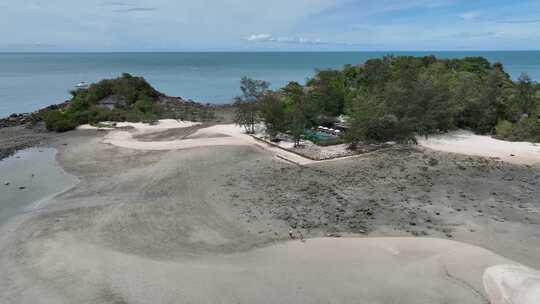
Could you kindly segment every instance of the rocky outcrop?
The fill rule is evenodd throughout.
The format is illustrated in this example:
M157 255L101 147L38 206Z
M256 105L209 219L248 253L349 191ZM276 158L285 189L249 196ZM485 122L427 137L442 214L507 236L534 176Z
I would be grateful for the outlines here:
M540 272L527 267L516 265L499 265L488 268L484 273L483 280L485 289L491 304L535 304L540 303Z
M22 113L20 114L14 113L5 118L0 118L0 129L3 128L22 126L26 126L30 127L42 121L44 112L51 110L63 109L69 105L69 100L59 104L51 105L31 113Z

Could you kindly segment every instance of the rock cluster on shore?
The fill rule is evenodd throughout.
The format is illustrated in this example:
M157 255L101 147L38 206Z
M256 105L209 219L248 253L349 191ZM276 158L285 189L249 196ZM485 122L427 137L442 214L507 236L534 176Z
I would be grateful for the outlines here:
M9 127L18 126L27 124L31 122L30 114L26 113L20 114L15 113L10 115L10 116L6 118L0 119L0 128L4 128Z
M454 238L455 231L473 233L475 228L464 224L475 219L488 220L497 222L514 221L539 222L532 216L534 193L539 191L540 175L532 168L515 166L502 162L473 157L403 149L382 152L369 156L369 162L361 159L344 160L338 163L296 168L287 167L277 168L266 166L245 173L240 180L232 178L224 187L241 182L245 187L239 187L231 194L249 221L255 221L261 216L284 220L292 228L307 231L309 236L318 236L330 233L351 233L366 234L383 228L415 236L427 236ZM252 197L243 189L249 189L249 193L259 193L258 197Z

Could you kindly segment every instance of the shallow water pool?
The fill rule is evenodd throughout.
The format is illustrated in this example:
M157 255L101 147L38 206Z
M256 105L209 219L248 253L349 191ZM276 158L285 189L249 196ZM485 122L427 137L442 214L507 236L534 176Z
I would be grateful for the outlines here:
M69 174L64 171L57 162L55 158L57 151L51 148L33 148L20 151L11 157L0 161L0 226L15 215L20 214L28 210L33 203L63 191L76 184L78 180L75 176Z

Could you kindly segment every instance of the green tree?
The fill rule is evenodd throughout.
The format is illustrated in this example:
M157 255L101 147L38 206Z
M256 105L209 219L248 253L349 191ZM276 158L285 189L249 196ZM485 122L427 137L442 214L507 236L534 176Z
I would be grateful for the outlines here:
M531 78L526 74L521 74L516 85L517 95L517 104L519 108L521 113L529 115L534 114L536 110L536 105L538 101L537 92L535 85Z
M483 86L478 89L481 91L480 105L482 109L480 116L477 117L478 121L476 131L483 133L492 133L499 120L507 119L510 108L509 106L509 102L511 83L506 74L498 69L495 69L488 72Z
M256 80L246 77L242 77L240 87L243 95L234 99L235 113L234 122L239 125L245 128L247 133L255 133L255 125L258 121L259 115L259 108L258 101L268 90L270 85L267 81Z
M301 85L296 82L291 82L282 90L289 103L288 119L287 119L290 131L293 138L295 147L299 146L302 135L303 135L308 124L308 121L306 117L305 106L305 96L304 89Z
M260 110L262 119L265 124L267 134L274 140L279 132L284 132L287 126L286 122L286 118L285 105L282 100L280 96L276 93L267 93L261 98L260 105Z
M381 116L381 112L380 103L373 97L363 92L356 95L351 101L347 109L347 113L348 117L347 122L348 129L346 133L346 139L350 144L352 149L356 149L360 142L368 140L370 125L373 125L375 120Z
M450 74L446 73L442 66L437 64L433 64L418 76L418 80L415 85L414 92L415 99L408 102L410 110L406 118L415 122L416 134L427 136L432 133L442 131L447 131L455 127L454 120L456 116L458 108L452 101L449 85L450 81Z
M345 84L345 78L342 72L335 70L320 70L313 79L310 80L307 85L310 89L311 100L314 104L318 115L331 116L337 116L343 113L344 109L346 91Z
M456 127L477 129L478 121L484 110L481 104L481 92L479 89L483 84L481 78L476 74L469 72L456 72L450 80L450 91L452 103L456 108L456 114L455 121Z

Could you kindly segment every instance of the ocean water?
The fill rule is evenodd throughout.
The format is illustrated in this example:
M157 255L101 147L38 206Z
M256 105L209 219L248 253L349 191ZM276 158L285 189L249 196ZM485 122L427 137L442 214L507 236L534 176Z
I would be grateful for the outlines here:
M48 105L66 100L69 96L68 91L81 81L93 82L105 78L115 77L125 72L145 77L157 89L169 95L182 97L205 103L226 103L239 93L239 82L241 77L246 76L269 81L274 88L278 88L290 81L304 82L316 69L339 68L346 64L360 64L371 58L380 57L388 54L401 55L434 55L445 58L459 58L467 56L483 56L493 62L498 61L503 63L507 71L515 78L525 71L535 80L540 81L540 51L496 52L344 52L278 53L0 53L0 117L15 113L32 111Z

